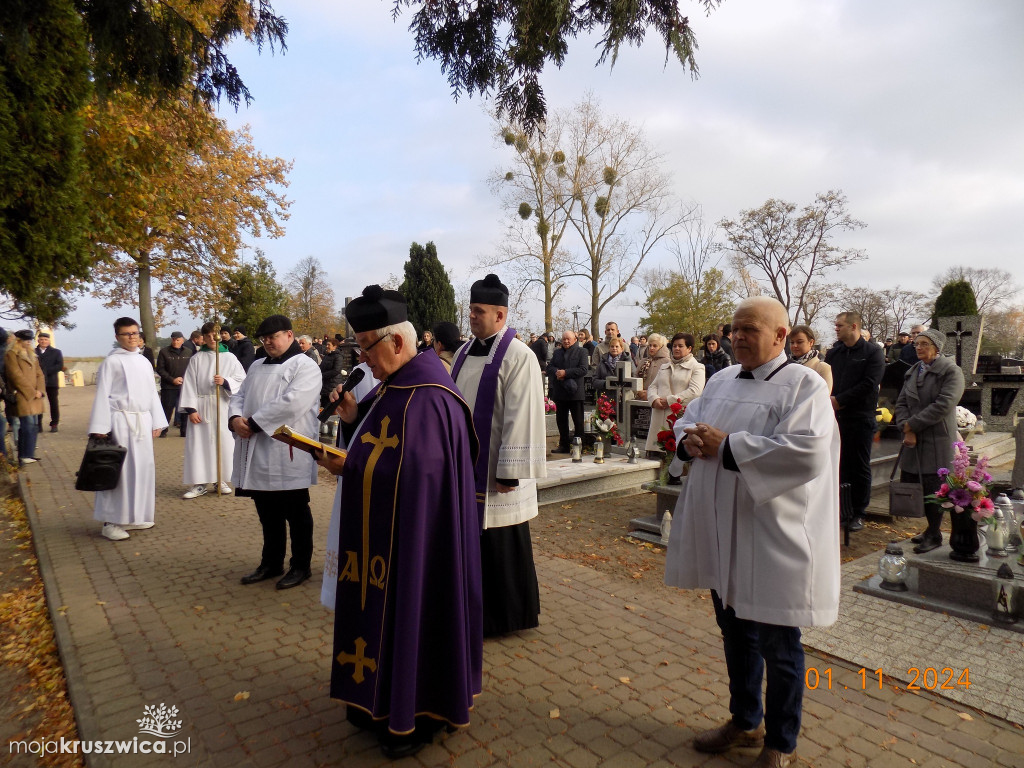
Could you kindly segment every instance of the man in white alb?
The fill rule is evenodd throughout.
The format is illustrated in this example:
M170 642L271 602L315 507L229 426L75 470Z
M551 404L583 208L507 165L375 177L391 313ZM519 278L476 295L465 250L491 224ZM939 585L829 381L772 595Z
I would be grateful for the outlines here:
M789 330L786 309L774 299L761 296L741 301L732 320L733 350L739 364L717 372L675 425L678 445L693 462L685 489L678 502L666 558L666 584L689 589L709 588L723 640L730 695L730 721L697 735L692 744L698 752L717 753L741 746L763 746L754 768L780 768L791 765L800 727L804 681L804 657L799 626L827 626L837 619L840 581L838 505L839 436L825 381L811 369L788 361L784 344ZM767 672L767 687L762 701L762 685Z
M546 477L546 437L542 380L536 374L536 356L506 325L508 310L508 289L491 273L471 286L470 325L475 340L461 347L452 364L452 376L473 411L475 428L480 442L480 454L476 466L477 501L483 512L481 551L484 605L484 636L495 636L537 626L540 608L538 587L528 521L538 515L536 478Z
M309 453L291 447L270 437L276 429L286 425L309 438L316 439L318 434L317 416L322 379L319 367L302 352L294 336L290 319L282 315L271 315L260 324L255 333L267 355L254 361L238 391L231 395L228 425L237 438L232 477L236 496L252 496L260 520L264 540L259 567L241 579L242 584L252 584L281 575L289 534L292 554L288 571L276 584L277 589L295 588L311 577L313 521L309 503L309 487L317 482L317 467Z
M216 325L210 321L202 325L203 344L190 359L183 378L179 402L179 411L187 415L189 422L185 443L183 481L190 489L184 493L183 498L192 499L207 493L207 484L218 482L218 449L220 460L220 493L226 495L231 493L229 482L233 463L234 439L227 426L230 395L238 391L245 378L245 373L239 361L220 341Z
M102 362L97 372L96 389L88 430L90 435L111 437L127 450L118 485L113 490L96 492L94 518L103 522L102 535L110 540L117 541L129 538L128 530L153 528L155 507L155 467L152 441L168 424L157 390L152 366L142 354L139 345L140 331L138 322L124 316L114 322L116 346Z

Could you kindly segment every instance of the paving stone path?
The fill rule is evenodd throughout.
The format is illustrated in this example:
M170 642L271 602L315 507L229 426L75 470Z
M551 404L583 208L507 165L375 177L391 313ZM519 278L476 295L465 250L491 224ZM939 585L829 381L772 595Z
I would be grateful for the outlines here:
M386 763L372 738L351 728L328 691L333 615L319 604L319 567L333 487L313 488L316 552L313 582L279 593L271 582L242 587L238 578L258 564L260 529L250 500L211 496L182 501L181 466L184 441L175 435L155 441L158 474L156 526L119 543L103 539L92 516L92 496L73 489L94 387L61 391L65 415L60 434L39 437L43 461L20 474L81 740L141 739L138 722L147 706L177 706L182 754L91 756L91 767L186 766L237 767L372 766ZM405 762L411 766L704 766L748 766L755 754L701 755L688 746L695 732L727 717L727 686L720 640L708 596L683 592L671 600L656 599L643 587L537 551L543 613L539 629L486 644L484 689L469 729L446 737ZM807 665L821 671L820 684L806 695L799 765L887 768L891 766L1024 766L1024 736L1022 696L1024 636L981 629L979 625L889 606L849 590L849 581L871 566L855 562L844 579L843 618L835 630L808 631L806 639L832 656L808 651ZM911 665L972 667L971 688L961 702L925 691L909 692L905 681L857 674L862 665L894 675ZM916 656L892 640L906 634L915 627ZM1 763L38 765L34 758L11 757L4 744ZM976 671L1016 678L983 686ZM993 647L1005 656L1007 666L995 664Z

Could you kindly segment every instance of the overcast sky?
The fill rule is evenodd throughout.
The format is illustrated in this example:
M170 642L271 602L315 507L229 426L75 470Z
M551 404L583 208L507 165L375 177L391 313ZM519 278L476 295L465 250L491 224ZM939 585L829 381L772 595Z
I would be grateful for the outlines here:
M1024 285L1021 226L1024 212L1024 2L951 0L727 0L706 18L699 3L682 0L698 39L699 80L670 62L654 37L641 49L623 49L615 68L597 67L593 39L573 42L563 70L549 69L542 80L550 108L570 107L592 90L605 111L643 126L653 147L663 152L679 198L701 204L710 223L778 197L805 206L820 191L843 189L852 215L868 224L840 242L866 251L868 258L838 275L847 284L926 289L933 275L958 263L1007 269ZM260 243L281 276L305 256L317 256L329 272L339 300L401 271L411 242L435 241L440 259L458 281L483 275L477 261L495 252L503 230L502 212L485 179L509 157L493 138L485 100L453 98L436 62L416 63L406 14L393 24L386 0L276 0L274 7L290 24L286 55L258 55L252 46L236 45L230 55L255 98L249 109L221 111L233 128L248 123L259 151L295 161L288 196L293 203L285 237ZM119 313L84 299L72 319L79 327L56 337L66 354L101 354L109 348L111 320ZM630 333L640 320L636 290L603 314ZM588 296L577 288L564 304L589 307ZM160 330L191 330L191 318ZM532 315L538 328L543 310L538 302ZM659 251L652 263L671 260Z

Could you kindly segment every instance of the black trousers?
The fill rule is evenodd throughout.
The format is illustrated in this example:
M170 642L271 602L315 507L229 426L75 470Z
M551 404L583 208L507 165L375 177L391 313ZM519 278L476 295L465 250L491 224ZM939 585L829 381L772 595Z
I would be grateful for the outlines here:
M45 390L49 402L50 416L49 426L53 427L58 425L60 416L59 401L59 386L46 386ZM36 417L37 427L41 430L43 425L43 414Z
M583 400L556 400L556 422L559 433L559 444L564 447L569 446L569 416L572 415L574 430L574 436L584 438Z
M870 465L871 451L875 428L874 416L844 419L838 419L841 444L839 475L840 483L849 483L851 487L851 494L854 516L863 517L870 502L872 483L872 477Z
M161 388L160 395L161 404L170 427L178 423L182 436L185 432L185 426L188 416L184 414L177 413L177 409L180 398L180 389L167 389Z
M260 566L272 570L282 569L286 550L287 529L290 525L291 551L290 568L309 571L313 549L313 521L309 504L309 491L305 489L275 491L247 491L253 498L263 531L264 540Z
M50 414L50 420L49 424L51 427L59 424L60 417L59 396L59 386L46 386L46 392L49 404Z

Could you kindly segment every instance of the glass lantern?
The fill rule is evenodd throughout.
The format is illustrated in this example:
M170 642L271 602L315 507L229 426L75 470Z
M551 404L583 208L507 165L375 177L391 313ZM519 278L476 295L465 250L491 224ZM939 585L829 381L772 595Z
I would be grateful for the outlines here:
M605 463L604 452L604 440L597 440L594 444L594 464L601 464Z
M572 463L582 463L582 440L579 436L573 438L570 444L570 452Z
M880 587L892 591L907 591L906 579L909 571L907 560L898 542L890 542L886 547L885 553L881 557L879 563L879 575L881 579Z
M1006 518L1001 508L996 506L993 513L984 529L984 533L988 547L985 555L992 558L1003 558L1008 556L1006 546L1008 538L1008 530Z
M1016 586L1013 572L1008 564L1002 563L993 581L993 621L1003 624L1009 624L1016 623L1020 609L1019 603L1020 599L1020 593Z
M1006 521L1007 531L1007 539L1005 544L1005 548L1008 553L1016 553L1020 550L1022 542L1019 527L1019 523L1015 512L1014 505L1010 498L1005 493L1000 493L993 504L1002 511Z

